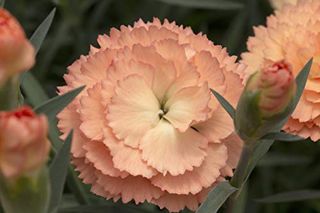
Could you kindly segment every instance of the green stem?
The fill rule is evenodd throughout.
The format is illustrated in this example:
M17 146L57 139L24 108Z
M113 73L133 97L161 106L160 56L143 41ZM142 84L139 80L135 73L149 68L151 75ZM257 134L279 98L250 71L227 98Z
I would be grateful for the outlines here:
M240 160L238 165L235 171L234 175L230 181L231 185L239 189L239 190L232 195L229 199L227 203L227 207L226 212L228 213L232 213L234 209L234 207L241 193L244 184L246 180L249 168L249 163L252 156L254 150L254 146L252 144L250 145L246 145L251 143L246 143L243 148Z
M18 76L15 76L11 78L0 88L0 110L10 110L15 108L20 105L19 104L20 97L19 82Z

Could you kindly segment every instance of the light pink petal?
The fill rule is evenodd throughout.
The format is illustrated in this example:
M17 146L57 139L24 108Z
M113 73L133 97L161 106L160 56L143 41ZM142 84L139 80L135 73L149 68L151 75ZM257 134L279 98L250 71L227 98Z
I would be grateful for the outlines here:
M164 175L168 172L174 176L184 174L187 170L190 171L194 169L194 167L199 167L207 154L206 150L208 143L206 139L193 129L188 129L182 133L176 130L171 124L166 121L162 119L159 123L155 128L148 131L144 136L140 144L140 148L142 151L142 157L147 163L149 165L156 169Z
M201 123L194 125L194 129L195 128L209 140L209 142L218 143L223 139L230 135L234 130L233 122L232 120L225 110L220 106L212 114L211 118Z
M200 200L202 196L201 197L200 193L197 195L179 195L166 193L157 199L153 199L151 202L157 205L162 209L165 208L169 210L171 212L179 212L185 208L187 208L193 211L196 211L200 204Z
M88 140L85 136L79 129L79 127L81 123L80 119L80 115L76 112L76 106L75 104L71 104L67 107L60 113L57 116L59 120L58 125L58 127L63 134L61 137L64 140L70 132L71 130L75 131L73 133L73 137L71 151L74 157L83 157L85 156L85 152L83 148L83 146Z
M144 178L140 176L129 176L123 179L119 178L116 178L100 174L99 173L97 183L101 186L103 186L104 190L114 195L121 195L121 198L124 204L134 200L136 204L142 203L142 202L146 201L150 202L152 199L156 199L160 197L163 193L160 189L152 185L149 180Z
M171 97L170 96L167 102L166 101L165 108L169 111L163 117L168 120L173 126L177 128L181 131L185 131L189 127L192 122L197 122L205 120L208 116L209 109L208 108L208 103L210 99L211 95L207 84L203 84L201 87L195 86L197 87L189 87L182 89Z
M112 93L112 89L111 87L103 89L101 84L96 84L92 89L88 89L88 95L81 98L80 102L81 104L80 113L82 124L81 122L80 128L85 135L92 140L101 140L103 135L103 129L106 125L106 116L105 112L106 108L104 104L106 98L108 97L103 97L102 90Z
M144 133L156 125L159 120L158 113L160 109L160 105L158 100L155 96L152 91L148 86L144 79L138 75L131 75L119 83L119 86L115 90L115 94L110 103L108 107L109 112L107 117L109 122L109 125L112 129L118 139L123 140L125 144L134 148L139 147L140 140Z
M164 97L165 93L176 77L176 70L173 63L170 61L166 60L157 53L154 47L144 47L140 45L134 45L132 50L134 55L138 61L149 64L154 66L155 69L152 87L152 89L157 97L160 101Z
M85 161L85 158L73 158L72 160L72 164L74 164L76 168L74 169L80 173L79 176L80 179L86 184L91 184L95 183L97 179L95 175L95 171L96 171L95 167L90 163Z
M222 172L222 176L227 176L232 177L233 175L233 169L235 169L236 168L241 156L243 145L244 145L243 142L236 133L234 133L222 140L223 144L227 147L227 154L228 158L226 167L225 167L221 170Z
M194 168L194 170L185 172L183 175L173 176L169 174L164 175L160 174L156 176L151 179L151 183L160 188L164 191L174 194L196 194L200 192L204 188L210 187L217 179L220 175L220 169L226 166L227 157L227 148L222 144L210 144L207 152L207 156L203 162L200 167Z
M108 175L114 177L119 177L123 178L129 175L125 172L120 172L120 170L116 169L113 164L112 157L110 154L110 152L106 146L101 142L96 141L92 141L90 142L89 142L84 145L84 149L87 151L86 154L86 158L89 162L93 164L96 169L100 170L103 174Z
M142 158L142 155L140 150L124 145L121 141L117 141L111 133L107 131L105 131L105 138L104 143L110 150L112 156L112 160L115 168L119 169L121 171L127 172L134 176L136 176L140 175L147 178L151 178L153 176L157 174L156 170L149 166L147 164Z

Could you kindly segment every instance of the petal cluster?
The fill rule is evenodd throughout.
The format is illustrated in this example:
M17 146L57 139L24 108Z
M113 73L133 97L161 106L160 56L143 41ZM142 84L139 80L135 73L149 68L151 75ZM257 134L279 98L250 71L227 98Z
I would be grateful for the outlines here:
M174 212L179 211L186 207L195 210L211 188L227 176L232 176L232 170L236 165L241 149L241 143L233 133L233 122L210 94L210 88L215 89L235 105L243 87L238 73L242 67L235 63L236 57L229 57L225 49L212 43L202 34L195 35L191 29L178 26L165 20L163 24L156 18L151 22L146 23L140 20L132 27L121 26L120 30L112 28L109 35L102 35L98 37L99 48L92 47L88 55L80 58L69 67L69 72L64 77L67 85L59 88L60 95L84 84L87 88L62 112L58 116L60 130L64 133L63 137L74 128L74 139L72 149L73 161L84 183L92 184L91 192L116 201L121 198L124 203L134 200L137 204L147 201Z
M0 112L0 174L9 179L16 178L24 174L29 174L36 171L42 167L46 162L50 147L47 139L48 125L46 117L41 115L39 116L35 115L33 111L28 107L23 107L11 112Z
M320 30L320 16L319 12L320 8L320 1L316 0L299 0L297 5L287 5L268 18L266 27L262 26L254 28L255 36L250 38L247 44L249 52L242 54L242 64L246 65L247 69L241 74L243 79L247 79L250 74L264 67L267 63L274 62L283 61L289 65L292 69L294 76L296 76L310 58L314 57L314 61L310 75L307 81L306 88L296 109L292 115L284 129L285 131L305 137L309 137L314 141L320 140L320 82Z
M4 9L0 8L0 70L0 83L2 83L9 77L20 72L25 71L33 66L35 59L35 54L34 49L30 43L26 38L25 34L22 28L18 22L9 12Z

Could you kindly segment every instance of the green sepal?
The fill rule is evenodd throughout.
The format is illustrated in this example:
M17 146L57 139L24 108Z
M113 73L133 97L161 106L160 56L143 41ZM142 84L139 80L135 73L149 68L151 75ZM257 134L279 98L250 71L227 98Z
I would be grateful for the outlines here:
M6 213L43 213L47 212L50 195L50 191L49 174L47 168L43 166L43 168L30 174L26 174L22 176L15 179L7 179L2 176L0 178L0 198L2 206Z

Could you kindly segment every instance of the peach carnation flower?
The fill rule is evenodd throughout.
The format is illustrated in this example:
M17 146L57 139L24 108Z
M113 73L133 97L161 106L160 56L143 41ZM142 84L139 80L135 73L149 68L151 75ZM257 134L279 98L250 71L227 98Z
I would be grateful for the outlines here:
M20 72L30 69L33 65L35 61L35 54L34 49L30 43L26 38L25 34L22 28L18 22L9 12L4 9L0 8L0 70L0 84L2 83L9 77Z
M7 178L16 178L24 174L29 174L36 171L41 168L41 166L45 164L48 156L50 146L47 139L48 125L46 117L42 115L38 116L28 107L23 107L11 112L0 112L0 174Z
M263 68L266 63L283 61L289 65L295 77L308 60L313 57L314 61L310 75L307 81L306 88L296 109L284 128L285 131L305 137L310 137L314 142L320 139L320 81L319 77L320 69L320 1L316 0L299 0L296 6L290 5L285 6L282 10L276 12L267 19L267 27L261 26L254 28L255 36L248 39L248 46L249 52L242 54L242 63L248 66L242 75L244 79L254 72Z
M60 94L85 84L87 88L59 116L59 128L65 135L74 128L74 140L72 148L73 161L84 183L92 184L92 192L115 201L121 198L124 203L134 200L137 204L147 201L176 212L186 207L195 210L206 195L209 189L226 176L232 176L232 170L236 165L242 147L236 136L232 135L234 129L232 121L216 100L210 94L209 88L215 89L235 105L242 90L240 76L233 71L240 69L235 57L229 57L225 49L212 43L202 34L195 35L190 28L184 28L166 20L163 24L158 19L145 23L140 20L131 27L121 26L120 30L112 28L109 36L103 35L98 37L99 48L92 47L88 56L83 56L69 67L69 73L64 76L67 85L59 88Z

